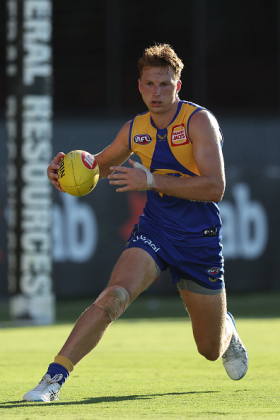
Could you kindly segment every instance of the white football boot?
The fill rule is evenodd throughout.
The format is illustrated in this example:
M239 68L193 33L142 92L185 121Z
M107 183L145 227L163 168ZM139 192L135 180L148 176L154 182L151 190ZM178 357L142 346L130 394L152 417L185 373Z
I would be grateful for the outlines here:
M241 340L237 332L235 322L233 316L227 311L226 319L233 324L233 334L228 348L225 352L222 357L223 364L228 375L231 379L235 380L239 380L244 377L247 372L248 368L249 361L248 356L246 349Z
M49 402L59 400L59 392L62 386L58 382L63 378L63 374L58 374L52 377L48 374L46 374L35 388L26 393L23 397L23 401L36 402Z

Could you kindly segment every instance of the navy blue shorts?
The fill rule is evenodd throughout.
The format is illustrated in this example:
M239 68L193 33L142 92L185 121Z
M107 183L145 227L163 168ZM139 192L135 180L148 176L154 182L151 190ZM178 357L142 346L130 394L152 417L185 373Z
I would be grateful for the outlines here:
M205 243L205 237L203 245L197 243L192 246L184 244L180 245L172 243L169 238L167 239L164 234L152 228L141 227L141 224L136 224L125 247L127 249L134 247L140 248L148 252L162 271L170 268L173 283L178 283L180 279L190 280L207 289L216 290L220 290L224 288L224 262L222 254L222 245L217 239L213 242L213 238L209 238L209 244Z

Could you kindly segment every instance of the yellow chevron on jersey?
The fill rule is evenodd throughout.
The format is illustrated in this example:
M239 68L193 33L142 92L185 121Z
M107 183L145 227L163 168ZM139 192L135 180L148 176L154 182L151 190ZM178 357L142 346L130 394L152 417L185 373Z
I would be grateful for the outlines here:
M189 102L180 101L178 105L178 109L171 123L164 129L158 129L154 126L149 112L136 116L131 124L130 135L130 147L132 151L139 156L144 166L152 172L163 175L176 176L189 176L200 175L193 156L193 146L189 138L188 131L188 127L191 116L197 111L204 108Z

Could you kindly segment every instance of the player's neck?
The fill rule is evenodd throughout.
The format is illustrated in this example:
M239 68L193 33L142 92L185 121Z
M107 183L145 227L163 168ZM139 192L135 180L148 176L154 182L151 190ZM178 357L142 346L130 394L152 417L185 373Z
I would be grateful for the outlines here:
M150 114L154 124L156 128L161 129L165 128L170 124L174 117L176 113L178 108L179 101L178 99L169 110L163 113L155 113L150 110Z

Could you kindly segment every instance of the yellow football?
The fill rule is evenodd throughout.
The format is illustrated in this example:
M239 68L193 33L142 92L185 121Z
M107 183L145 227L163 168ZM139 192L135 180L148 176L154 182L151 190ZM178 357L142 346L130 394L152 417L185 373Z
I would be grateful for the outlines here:
M99 168L97 162L92 154L85 151L79 150L75 150L66 154L60 162L60 168L58 172L59 176L58 180L62 189L69 194L75 196L83 196L91 192L95 187L99 179Z

